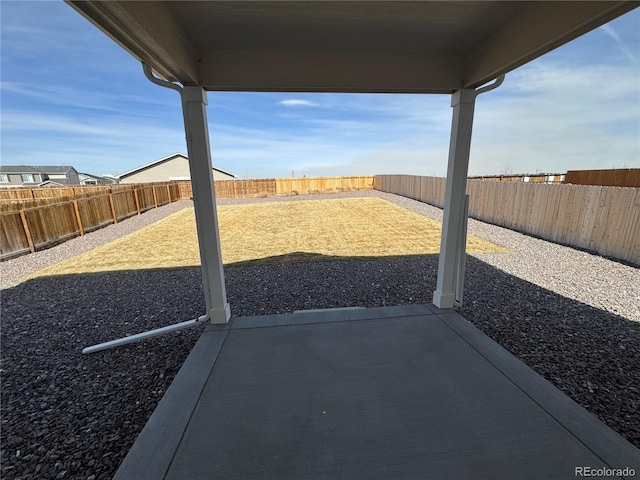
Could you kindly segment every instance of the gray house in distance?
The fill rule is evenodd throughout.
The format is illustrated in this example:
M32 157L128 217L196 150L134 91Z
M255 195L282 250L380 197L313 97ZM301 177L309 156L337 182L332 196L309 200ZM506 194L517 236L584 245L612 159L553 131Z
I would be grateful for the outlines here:
M117 178L113 176L99 176L86 173L79 173L80 181L82 185L106 185L119 183Z
M17 166L5 165L0 165L0 187L27 187L50 186L69 186L92 185L103 185L117 183L117 179L113 177L106 177L78 172L73 166L29 166L21 165Z
M45 182L61 185L81 185L79 174L75 168L71 166L28 166L22 165L18 166L2 165L0 168L0 186L5 187L35 187L40 185Z
M190 180L190 174L188 157L180 153L176 153L146 165L142 166L121 174L118 177L121 183L134 183L163 182L175 180ZM225 180L233 180L237 177L233 174L212 166L214 181Z

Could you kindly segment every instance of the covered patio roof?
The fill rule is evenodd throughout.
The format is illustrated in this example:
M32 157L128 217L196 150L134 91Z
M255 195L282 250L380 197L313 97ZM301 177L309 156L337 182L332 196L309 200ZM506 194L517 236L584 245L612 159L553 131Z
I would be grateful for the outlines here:
M380 92L449 93L465 88L475 88L530 61L635 8L639 2L619 1L401 1L179 1L71 1L72 6L132 54L166 79L186 85L198 85L207 90L233 91Z

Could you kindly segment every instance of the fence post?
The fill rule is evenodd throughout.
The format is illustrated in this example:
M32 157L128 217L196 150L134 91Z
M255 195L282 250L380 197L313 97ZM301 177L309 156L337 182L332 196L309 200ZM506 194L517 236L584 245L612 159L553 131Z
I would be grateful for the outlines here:
M138 189L135 188L133 189L136 206L137 212L139 216L141 213L140 209L140 205L138 195Z
M169 203L172 203L172 199L170 187L168 181L166 185L167 190Z
M79 227L81 237L82 236L84 235L84 231L82 223L78 205L77 200L74 199L73 202L75 212L78 225Z
M117 224L118 222L114 204L113 199L113 194L111 193L109 193L109 200L113 218L114 222L114 224Z
M20 209L20 215L22 223L27 239L30 249L32 253L35 252L35 248L31 234L26 217L26 216L23 209Z
M151 188L152 188L153 197L154 201L155 208L159 207L158 206L156 193L155 186L154 184Z

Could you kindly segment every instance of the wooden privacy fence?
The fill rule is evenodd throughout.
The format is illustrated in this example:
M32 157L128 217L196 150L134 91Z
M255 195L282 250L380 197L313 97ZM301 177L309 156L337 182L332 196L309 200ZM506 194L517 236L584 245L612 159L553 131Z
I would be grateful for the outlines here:
M75 197L85 195L96 195L100 193L106 194L111 192L114 187L116 189L124 186L116 185L108 185L104 186L96 186L52 187L22 188L0 188L0 200L21 200L19 201L59 197Z
M467 191L470 197L469 212L471 217L543 238L551 241L592 251L640 265L640 188L630 188L572 185L556 185L468 180ZM401 175L382 175L374 177L374 189L410 197L440 207L444 205L445 178Z
M373 176L343 176L339 177L311 177L247 180L233 180L215 181L216 198L231 198L252 196L256 197L274 195L285 195L308 194L369 189L373 189ZM190 182L179 182L182 198L188 198L192 195Z
M358 190L369 189L373 189L373 176L346 176L341 177L280 178L275 180L276 186L276 193L284 195L295 194L322 193L326 192Z
M560 184L565 182L565 174L557 174L536 174L502 175L480 176L469 177L469 179L477 180L492 181L523 182L538 183L547 183Z
M46 248L153 208L192 196L191 184L188 180L143 184L125 184L106 186L44 188L12 188L0 189L0 261ZM257 196L284 195L365 189L371 189L373 185L373 177L333 177L215 181L215 193L219 198Z
M615 186L624 187L640 187L640 168L628 168L624 169L585 170L571 170L566 173L565 183L585 185Z
M376 175L374 178L374 189L400 195L421 201L441 208L444 206L445 190L445 178L438 177L403 175Z
M120 185L101 187L19 189L8 189L0 190L4 198L0 204L0 259L6 259L43 249L75 237L162 205L181 199L179 185L169 182L163 183ZM50 197L43 197L48 193Z
M217 198L257 197L272 195L276 195L276 188L275 179L262 179L258 180L220 180L214 182L215 193ZM178 181L182 198L190 198L192 195L191 182Z

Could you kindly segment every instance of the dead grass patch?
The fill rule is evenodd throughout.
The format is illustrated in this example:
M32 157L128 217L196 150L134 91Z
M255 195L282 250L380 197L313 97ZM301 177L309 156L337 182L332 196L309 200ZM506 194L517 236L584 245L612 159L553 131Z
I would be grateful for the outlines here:
M251 263L270 263L286 261L304 261L341 258L363 258L432 254L439 253L441 224L383 199L375 198L356 198L219 206L218 211L223 259L224 264ZM29 277L100 272L107 271L200 266L200 262L193 208L189 208L107 244L39 271ZM509 250L470 234L467 241L468 252L505 252Z

